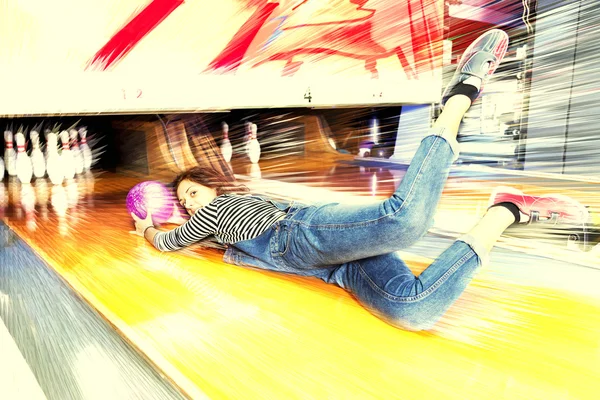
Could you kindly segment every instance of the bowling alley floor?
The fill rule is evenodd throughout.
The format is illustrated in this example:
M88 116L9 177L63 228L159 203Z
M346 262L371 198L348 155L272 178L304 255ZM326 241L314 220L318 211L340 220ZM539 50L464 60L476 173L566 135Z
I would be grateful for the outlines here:
M0 221L0 257L2 261L0 271L0 382L0 398L5 400L72 399L181 399L185 398L168 379L160 375L145 357L128 344L112 325L83 299L19 237Z
M599 254L571 251L554 242L540 247L527 240L506 238L492 255L492 263L481 271L460 298L431 332L407 332L391 327L367 312L345 291L317 280L239 267L223 263L220 250L195 248L172 253L159 253L141 237L130 234L133 226L124 206L128 189L143 179L97 171L61 188L35 182L31 193L12 181L4 184L8 201L4 221L14 243L2 250L4 294L0 315L47 398L70 398L64 393L75 389L81 398L128 398L136 381L144 386L137 398L177 398L182 395L193 398L294 398L511 399L594 399L600 382L600 357L598 335L600 331ZM530 177L462 172L454 172L448 182L433 231L417 245L400 252L415 273L419 273L482 213L491 188L501 182L540 193L558 191L575 196L596 211L600 209L596 183L551 182ZM319 173L270 174L264 167L261 179L248 179L247 185L258 191L312 201L371 201L389 195L407 168L344 163ZM28 212L22 197L35 196L35 213ZM100 375L90 365L107 367ZM35 275L27 260L36 259ZM13 262L4 263L8 253Z

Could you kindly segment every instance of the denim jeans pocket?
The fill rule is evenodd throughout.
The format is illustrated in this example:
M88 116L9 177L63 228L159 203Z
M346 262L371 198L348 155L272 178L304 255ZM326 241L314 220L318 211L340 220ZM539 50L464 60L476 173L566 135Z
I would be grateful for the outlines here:
M275 244L274 255L280 256L284 256L287 252L289 248L290 238L291 236L290 231L290 227L285 222L287 221L283 220L277 222L275 226L276 233L275 238Z

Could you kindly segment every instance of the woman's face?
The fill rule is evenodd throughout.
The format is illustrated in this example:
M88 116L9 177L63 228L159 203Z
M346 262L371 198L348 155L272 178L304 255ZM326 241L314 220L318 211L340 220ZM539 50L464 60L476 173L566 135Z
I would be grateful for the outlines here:
M184 178L180 183L176 191L179 202L186 210L190 216L194 214L199 209L207 205L216 197L217 197L216 190L202 185Z

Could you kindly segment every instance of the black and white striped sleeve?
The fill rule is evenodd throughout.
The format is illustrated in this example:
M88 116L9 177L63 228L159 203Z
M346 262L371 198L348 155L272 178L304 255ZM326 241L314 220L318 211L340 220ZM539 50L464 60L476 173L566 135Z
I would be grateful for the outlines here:
M217 231L217 204L212 203L200 209L186 222L180 226L168 232L158 232L154 238L154 246L161 251L174 251L190 245L203 239Z

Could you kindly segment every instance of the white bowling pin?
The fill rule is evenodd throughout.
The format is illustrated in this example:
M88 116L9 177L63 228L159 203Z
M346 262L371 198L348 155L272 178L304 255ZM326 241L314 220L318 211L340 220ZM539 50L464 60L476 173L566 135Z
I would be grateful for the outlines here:
M27 154L25 150L25 137L23 133L19 132L15 136L15 140L17 145L16 168L16 173L17 177L21 183L26 184L30 184L32 176L33 173L31 160Z
M4 161L2 157L0 157L0 181L2 181L4 177L5 170L4 165Z
M64 170L61 158L58 153L57 144L58 141L57 134L53 132L49 132L47 138L46 148L47 154L47 158L46 163L47 167L47 171L49 178L54 185L61 185L64 179Z
M232 157L232 146L228 137L229 127L227 123L223 122L222 124L223 138L220 149L223 156L226 162L230 162L230 161Z
M83 162L84 170L86 171L90 170L93 161L92 152L87 142L87 128L82 126L79 130L79 134L81 138L80 146L81 152L82 150Z
M244 141L247 142L250 140L252 132L252 123L249 121L248 120L245 124L245 128L246 130L245 134Z
M31 159L33 169L33 173L36 178L41 178L45 176L46 170L46 161L40 147L39 137L39 133L33 129L30 135L32 144L32 148Z
M62 131L60 134L60 139L62 143L62 150L60 158L63 167L64 177L67 180L73 179L75 175L75 162L74 157L69 145L69 133L66 131Z
M4 160L5 164L6 172L9 176L16 176L16 154L14 148L13 139L13 135L12 131L8 130L4 132L5 145Z
M44 131L44 136L46 140L46 146L44 151L44 155L46 160L48 159L49 148L48 143L48 137L51 132L51 130L47 128Z
M81 151L78 139L78 131L75 129L69 129L70 141L70 145L71 151L73 155L75 171L76 174L81 174L84 169L84 164L83 155Z
M252 164L258 163L261 154L261 150L260 145L257 138L257 124L251 124L251 133L250 138L246 146L246 151L248 156Z

